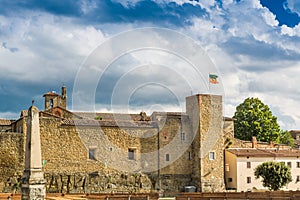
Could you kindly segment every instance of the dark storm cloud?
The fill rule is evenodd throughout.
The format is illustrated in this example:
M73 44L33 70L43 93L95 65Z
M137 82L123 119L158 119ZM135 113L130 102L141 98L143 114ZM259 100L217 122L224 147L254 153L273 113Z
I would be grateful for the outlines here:
M3 14L9 15L13 15L18 14L18 11L23 10L36 10L45 11L50 13L57 14L72 16L79 16L81 12L78 3L80 1L66 0L47 0L43 1L37 0L17 0L13 1L9 0L0 0L1 5L5 5L0 7L0 12Z
M20 82L16 80L13 81L3 78L0 81L0 93L1 111L6 111L8 110L17 114L17 118L21 110L27 110L31 105L33 99L36 105L40 110L44 110L44 103L43 94L52 91L56 91L59 95L61 92L61 87L57 82L53 82L53 84L37 84L33 82ZM73 83L65 83L66 84L69 95L72 88ZM68 105L71 105L71 97L68 100Z
M3 7L0 8L0 12L7 15L15 15L17 10L30 10L46 12L56 15L62 15L76 18L82 23L88 23L92 24L99 23L115 23L113 22L121 23L144 22L152 22L180 26L191 24L190 17L195 17L204 16L207 12L198 5L194 5L187 3L180 5L174 2L172 2L165 4L159 4L154 1L145 0L137 2L134 6L130 6L126 7L119 3L110 0L92 1L83 1L67 0L61 1L57 0L53 1L48 0L42 1L39 0L17 1L2 0ZM85 12L84 6L89 7Z

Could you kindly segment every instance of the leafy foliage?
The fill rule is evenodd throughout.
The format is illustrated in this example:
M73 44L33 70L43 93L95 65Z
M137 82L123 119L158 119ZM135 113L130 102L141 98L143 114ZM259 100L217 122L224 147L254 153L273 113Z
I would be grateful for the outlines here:
M278 190L292 181L292 178L290 168L283 163L279 162L265 162L261 164L255 169L255 177L257 178L262 177L262 182L264 187L268 187L270 190L274 190L274 191Z
M291 145L289 146L293 147L294 145L294 140L289 131L285 131L281 130L280 133L278 140L279 143Z
M235 133L235 137L244 140L251 140L253 136L256 136L258 141L263 141L267 142L271 141L278 142L280 132L280 128L276 117L272 113L267 105L265 105L262 101L257 98L246 98L244 102L237 106L234 116L236 120L234 123Z

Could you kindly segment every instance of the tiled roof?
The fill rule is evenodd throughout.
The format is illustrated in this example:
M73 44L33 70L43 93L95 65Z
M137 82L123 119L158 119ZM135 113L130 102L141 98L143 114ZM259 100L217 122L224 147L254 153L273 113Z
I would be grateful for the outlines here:
M113 127L133 127L131 128L138 127L147 127L151 128L153 127L157 127L157 125L155 122L143 121L104 121L100 120L84 119L75 119L77 120L70 119L66 119L62 121L62 125L75 126L94 126Z
M253 157L295 157L300 156L300 150L293 149L287 150L289 149L274 149L276 148L269 149L265 149L247 148L234 148L230 149L225 150L237 156L238 157L248 157L246 156Z
M160 115L175 116L179 116L184 115L184 116L188 115L184 112L153 112L154 115Z
M11 125L12 120L4 119L0 119L0 125L3 126L7 126Z
M58 96L60 95L54 92L47 92L49 93L45 93L43 96L43 97L48 96Z
M235 121L235 119L231 117L223 117L224 121Z
M131 120L135 121L139 121L140 117L141 118L139 114L134 114L116 113L104 113L86 112L73 112L73 114L75 114L81 117L85 118L94 119L97 117L102 117L100 118L104 121L131 121Z

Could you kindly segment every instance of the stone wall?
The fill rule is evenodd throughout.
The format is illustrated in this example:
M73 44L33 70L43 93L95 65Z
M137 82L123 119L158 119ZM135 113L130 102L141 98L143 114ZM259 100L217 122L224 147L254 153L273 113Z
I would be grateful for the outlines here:
M24 160L23 162L24 156L23 146L24 142L24 135L19 133L0 133L0 192L4 192L12 190L13 192L14 188L18 188L18 182L19 182L23 172Z
M222 111L222 97L215 95L195 95L193 96L187 97L186 102L187 100L186 108L192 124L192 129L196 135L192 146L194 154L193 155L193 183L197 186L198 190L203 192L208 191L224 191L224 177L223 164L224 156L223 152L224 148L223 122Z
M227 140L224 140L224 135L231 132L231 124L223 125L227 127L223 133L222 108L222 96L200 95L195 95L187 98L187 113L152 113L152 121L134 122L134 127L125 122L122 127L113 122L101 120L97 121L104 126L97 125L96 120L90 119L82 119L86 122L93 121L93 123L82 123L75 125L74 120L70 119L65 120L45 115L40 118L40 126L43 168L47 181L47 189L51 192L70 192L129 191L149 191L153 189L159 189L169 192L178 192L183 191L185 186L195 185L199 191L220 191L224 189L223 153ZM23 134L18 133L10 138L8 136L0 147L2 153L6 155L9 148L13 148L19 160L16 167L22 171L24 149ZM19 176L6 171L1 177L0 189L9 188L9 184L5 186L8 178L12 178L11 182L18 182ZM21 118L14 126L23 126L22 131L26 131L25 118ZM209 159L210 152L214 153L215 158ZM89 159L89 152L93 152L94 157Z
M201 95L199 100L200 108L200 134L201 168L201 187L203 192L219 192L224 190L224 144L223 127L222 104L222 97L214 95ZM214 154L214 158L212 160L211 154Z
M145 175L141 174L113 173L93 172L95 173L80 173L76 172L74 173L61 173L57 174L45 173L45 177L47 181L47 192L54 193L89 193L112 192L127 192L131 193L136 192L151 192L151 182L149 178Z

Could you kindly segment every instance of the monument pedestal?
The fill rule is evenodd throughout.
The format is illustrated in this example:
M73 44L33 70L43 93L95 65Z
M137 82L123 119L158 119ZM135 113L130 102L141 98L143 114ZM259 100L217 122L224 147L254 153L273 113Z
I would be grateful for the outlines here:
M22 200L44 200L46 197L46 189L45 184L46 182L44 178L44 174L42 170L41 153L40 135L39 118L39 110L35 106L31 106L28 111L27 130L26 136L25 157L25 167L23 175L21 188L22 196Z

